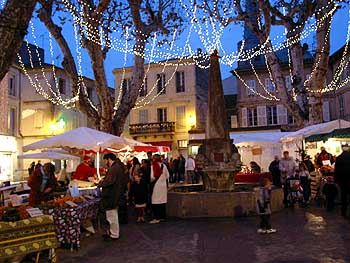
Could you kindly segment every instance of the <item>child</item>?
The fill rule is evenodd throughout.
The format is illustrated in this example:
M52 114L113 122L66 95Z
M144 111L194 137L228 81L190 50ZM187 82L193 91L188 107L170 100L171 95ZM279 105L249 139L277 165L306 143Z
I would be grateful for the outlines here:
M260 227L256 233L263 234L267 233L268 234L277 232L277 230L271 228L270 218L271 214L270 202L271 188L272 184L269 178L263 178L261 182L261 186L259 190L259 194L258 198L257 203L258 214L260 215Z
M311 189L310 187L311 177L304 163L300 163L299 166L299 175L301 186L303 190L303 194L304 202L305 206L308 202L310 197Z
M325 195L326 199L326 207L327 211L332 211L334 208L335 203L335 199L338 193L338 191L337 187L334 182L334 177L332 176L327 176L326 178L326 182L323 187L322 189L322 193Z
M147 192L147 185L143 179L141 179L141 177L135 174L134 179L134 180L131 186L129 194L129 198L130 202L134 201L137 214L137 221L135 222L145 222L144 215L144 211L146 206L148 193Z

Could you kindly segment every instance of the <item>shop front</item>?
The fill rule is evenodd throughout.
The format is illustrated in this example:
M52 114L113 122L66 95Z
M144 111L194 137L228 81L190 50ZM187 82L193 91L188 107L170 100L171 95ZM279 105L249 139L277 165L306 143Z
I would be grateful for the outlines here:
M0 182L5 181L13 181L14 179L14 172L17 167L17 161L16 157L17 153L17 143L16 138L12 136L0 135Z

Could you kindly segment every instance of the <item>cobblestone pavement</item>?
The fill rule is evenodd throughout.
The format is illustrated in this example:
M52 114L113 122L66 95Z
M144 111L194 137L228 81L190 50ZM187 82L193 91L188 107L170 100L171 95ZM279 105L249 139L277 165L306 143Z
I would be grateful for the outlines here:
M126 225L121 225L121 240L105 243L99 233L82 239L82 248L78 251L71 252L63 249L58 249L59 262L107 262L143 262L212 262L219 263L223 262L296 263L350 263L350 220L342 218L336 213L328 213L322 208L313 207L305 209L298 208L292 209L287 209L272 215L272 225L279 231L275 234L261 235L256 233L258 218L254 217L234 219L219 219L169 220L158 225L142 224L137 224L130 222Z

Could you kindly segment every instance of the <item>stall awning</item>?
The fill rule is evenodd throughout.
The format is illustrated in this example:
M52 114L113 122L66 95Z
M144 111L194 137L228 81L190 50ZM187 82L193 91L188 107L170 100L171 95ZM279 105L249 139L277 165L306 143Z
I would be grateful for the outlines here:
M148 142L146 143L150 144L154 146L166 146L171 147L173 142L171 141L158 141L156 142Z
M341 129L336 129L331 132L323 134L317 134L306 137L305 140L306 142L325 141L326 141L331 138L340 139L350 139L350 128L345 128Z

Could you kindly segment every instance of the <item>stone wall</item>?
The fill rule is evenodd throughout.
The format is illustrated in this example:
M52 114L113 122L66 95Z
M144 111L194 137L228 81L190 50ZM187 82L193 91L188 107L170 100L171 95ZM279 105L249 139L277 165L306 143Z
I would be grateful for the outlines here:
M204 192L193 192L189 193L175 192L169 192L168 196L167 211L168 216L173 217L184 218L217 217L235 217L256 215L256 192L226 192L222 193ZM271 202L272 211L278 211L283 209L283 193L282 189L275 189L272 191Z

